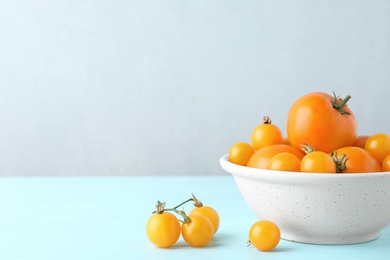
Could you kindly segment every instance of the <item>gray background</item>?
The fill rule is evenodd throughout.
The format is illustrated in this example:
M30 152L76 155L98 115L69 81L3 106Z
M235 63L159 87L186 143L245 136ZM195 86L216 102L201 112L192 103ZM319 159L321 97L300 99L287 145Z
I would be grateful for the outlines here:
M389 112L390 60L390 1L331 1L296 0L292 1L226 1L220 0L110 1L106 0L62 1L0 1L0 176L83 175L214 175L223 174L218 161L235 141L248 141L253 128L268 114L285 133L285 122L288 109L296 97L312 91L337 92L340 96L352 95L349 106L355 112L359 125L359 134L390 133Z

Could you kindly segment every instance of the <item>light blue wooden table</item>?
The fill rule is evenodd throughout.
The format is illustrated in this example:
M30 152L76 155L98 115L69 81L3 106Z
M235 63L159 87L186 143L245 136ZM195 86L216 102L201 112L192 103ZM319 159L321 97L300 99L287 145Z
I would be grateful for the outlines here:
M25 259L41 260L52 259L190 259L384 259L390 257L390 228L386 228L378 240L360 244L336 246L325 246L296 243L282 240L273 252L262 252L252 247L246 247L248 231L257 218L246 206L231 176L220 177L142 177L56 178L0 178L0 260ZM192 192L206 205L212 206L220 212L221 225L212 242L204 248L194 248L187 246L181 237L172 249L158 249L148 241L145 232L145 224L151 213L157 200L165 201L170 206L174 206L190 197ZM183 207L188 211L192 208L191 204L187 204Z

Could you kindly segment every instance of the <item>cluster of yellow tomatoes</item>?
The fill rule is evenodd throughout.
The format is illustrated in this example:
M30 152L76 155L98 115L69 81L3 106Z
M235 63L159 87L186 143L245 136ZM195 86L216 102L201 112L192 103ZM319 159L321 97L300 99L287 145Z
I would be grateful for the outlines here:
M370 135L357 135L357 122L353 111L347 106L350 96L343 98L321 92L313 92L300 97L293 103L288 112L287 121L287 133L285 137L280 128L272 122L268 116L264 117L263 123L255 127L250 137L250 143L244 142L239 142L232 145L229 151L229 160L233 163L245 166L264 169L286 171L320 173L367 173L385 171L390 171L390 136L384 133L377 133Z
M165 203L157 202L156 209L147 222L146 227L146 232L149 240L156 246L162 248L172 247L178 240L181 234L183 238L190 246L199 247L203 247L209 243L219 228L220 220L219 216L216 210L209 206L204 206L193 194L191 198L173 208L165 209ZM193 201L194 207L188 215L182 210L177 209L189 201ZM171 211L181 216L184 220L179 220L176 216L168 211Z
M215 209L209 206L205 206L193 194L191 198L172 208L166 209L164 203L157 201L155 209L152 215L148 220L146 226L146 233L151 243L160 248L167 248L173 246L178 240L181 234L188 245L195 247L202 247L207 245L212 239L219 228L220 222L219 215ZM269 251L276 247L280 240L281 234L277 225L271 221L267 220L261 220L254 223L249 230L249 239L247 243L248 246L252 245L262 251ZM194 207L188 215L182 210L177 209L191 200L193 203ZM180 221L176 216L168 211L176 213L184 219Z

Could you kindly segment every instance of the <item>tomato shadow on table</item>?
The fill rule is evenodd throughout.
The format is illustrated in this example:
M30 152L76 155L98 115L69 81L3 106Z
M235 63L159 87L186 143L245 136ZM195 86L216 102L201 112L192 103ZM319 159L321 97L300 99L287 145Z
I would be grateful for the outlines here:
M228 234L215 234L212 240L206 245L198 248L213 248L223 246L227 244L223 241L227 241L229 239L228 237L232 235ZM178 241L170 248L174 249L187 248L192 247L186 243L182 237L180 237Z
M292 248L284 245L278 245L277 247L272 250L272 252L276 252L274 253L281 252L279 253L283 252L287 252L292 250Z

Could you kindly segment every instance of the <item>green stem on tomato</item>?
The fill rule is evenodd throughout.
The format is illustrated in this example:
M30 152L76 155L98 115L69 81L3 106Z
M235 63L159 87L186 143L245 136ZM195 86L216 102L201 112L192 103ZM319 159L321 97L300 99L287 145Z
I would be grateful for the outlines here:
M337 153L337 151L333 151L331 154L331 156L336 165L336 173L341 173L345 170L346 166L347 157L346 154L341 154L340 157Z
M346 111L345 110L346 105L347 107L347 102L350 100L351 96L349 95L347 95L344 99L337 97L335 93L333 91L334 97L332 103L333 108L335 109L343 115L346 114L346 115L350 115L350 112Z
M306 144L301 145L301 150L306 154L316 151L315 150L312 146L308 145L310 144L305 143Z
M182 210L180 210L174 209L174 212L178 214L182 217L183 217L183 221L179 220L180 221L184 224L186 224L190 222L191 220L189 216L185 214L186 213Z
M194 194L192 194L192 198L194 202L194 206L197 207L203 207L203 203L194 196Z
M181 206L191 201L195 201L193 200L195 199L191 198L187 200L174 207L173 209L176 209Z
M163 203L162 212L160 208L157 208L157 206L159 203L162 204L161 202L158 201L156 206L156 210L152 212L152 214L159 213L160 210L161 214L163 211L174 211L181 206L191 201L194 201L194 206L199 207L200 204L202 207L202 203L192 194L193 197L187 200L172 208L164 208L165 206L165 202Z

